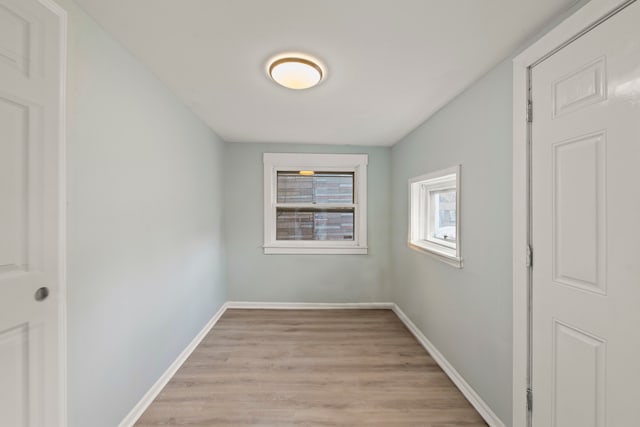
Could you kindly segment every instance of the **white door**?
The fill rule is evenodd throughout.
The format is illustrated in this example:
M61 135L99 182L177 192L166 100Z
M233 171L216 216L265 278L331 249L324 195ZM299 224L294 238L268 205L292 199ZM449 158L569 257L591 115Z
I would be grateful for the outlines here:
M0 0L0 427L60 426L61 387L60 324L59 198L60 96L60 32L58 16L35 0Z
M640 427L640 2L635 2L533 68L532 77L533 120L532 127L532 227L533 263L532 378L534 427Z

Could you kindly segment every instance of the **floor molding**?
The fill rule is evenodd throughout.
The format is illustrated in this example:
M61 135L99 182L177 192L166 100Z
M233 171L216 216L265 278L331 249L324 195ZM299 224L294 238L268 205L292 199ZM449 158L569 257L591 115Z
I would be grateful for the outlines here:
M492 427L505 427L505 425L464 379L400 308L397 304L386 302L356 303L295 303L227 301L216 313L149 390L134 407L118 426L121 427L133 427L137 421L190 355L214 326L227 309L272 309L289 310L312 309L389 309L393 311L435 361L483 418Z
M230 301L227 304L227 308L232 309L286 309L290 310L311 309L389 309L393 310L394 303L377 302L363 303L293 303L271 302L256 302Z
M202 329L167 369L126 416L118 427L133 427L138 420L149 406L171 379L182 365L196 348L217 322L227 309L228 303L224 303Z
M420 330L401 309L395 302L393 305L393 311L446 374L471 404L491 427L505 427L505 425L500 419L448 361L426 337Z

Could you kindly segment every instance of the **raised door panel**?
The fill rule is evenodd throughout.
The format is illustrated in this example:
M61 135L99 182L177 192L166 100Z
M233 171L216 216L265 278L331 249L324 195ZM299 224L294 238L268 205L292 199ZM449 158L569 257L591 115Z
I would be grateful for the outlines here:
M31 44L32 36L31 25L27 19L22 16L14 9L10 9L0 3L0 62L5 65L26 76L29 75L31 56Z
M0 130L3 141L0 145L0 206L0 234L4 241L0 248L0 274L11 271L26 271L28 244L27 240L28 178L29 122L28 124L29 109L24 105L0 97Z
M606 66L605 57L603 56L557 80L553 85L553 114L554 118L570 112L579 110L585 107L602 101L606 99Z
M20 324L0 332L0 426L15 427L37 427L45 425L43 402L44 402L44 375L45 364L43 324L37 321ZM54 424L55 420L51 420L50 424Z
M0 378L2 382L0 389L0 422L5 426L25 427L29 425L29 377L28 326L24 324L5 331L0 331Z
M604 340L556 320L554 324L553 339L553 372L552 395L552 411L553 427L605 427L605 412L605 352L606 344Z
M601 132L594 134L580 137L554 144L553 149L553 207L552 230L554 239L553 252L553 276L556 283L566 285L601 294L606 294L606 230L605 175L606 155L605 134Z

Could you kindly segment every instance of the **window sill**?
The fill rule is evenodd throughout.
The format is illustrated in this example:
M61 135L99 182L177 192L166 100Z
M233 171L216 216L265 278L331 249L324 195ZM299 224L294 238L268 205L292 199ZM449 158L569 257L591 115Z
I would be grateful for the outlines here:
M462 258L455 255L455 250L443 247L439 245L428 242L419 243L413 242L408 243L409 248L429 255L447 264L460 269L463 267L463 262Z
M264 252L265 255L278 254L295 254L318 255L365 255L369 252L367 247L294 247L272 246L263 246Z

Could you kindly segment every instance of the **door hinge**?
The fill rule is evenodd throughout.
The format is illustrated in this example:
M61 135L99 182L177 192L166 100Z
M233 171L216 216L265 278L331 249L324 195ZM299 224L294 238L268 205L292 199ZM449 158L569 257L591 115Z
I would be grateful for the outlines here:
M532 412L532 401L533 397L532 394L532 390L531 388L527 388L526 393L527 406L527 410L528 412Z
M527 102L527 106L526 117L527 123L532 123L533 119L533 105L531 100L528 100Z
M531 246L532 245L527 245L526 250L526 267L530 267L529 268L533 267L533 250Z

